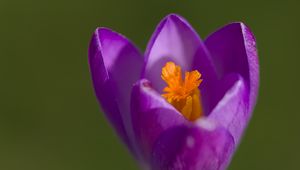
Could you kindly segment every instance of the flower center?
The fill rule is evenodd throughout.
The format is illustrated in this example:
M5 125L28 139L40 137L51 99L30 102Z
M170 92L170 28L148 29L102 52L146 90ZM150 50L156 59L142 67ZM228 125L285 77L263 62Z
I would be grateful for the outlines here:
M161 95L180 112L187 120L193 121L197 119L203 115L202 105L201 104L201 96L200 91L198 87L202 81L200 73L196 70L189 72L185 72L185 76L183 81L182 76L181 67L172 62L167 62L165 66L162 69L162 73L161 78L167 83L167 87L163 89L164 94Z

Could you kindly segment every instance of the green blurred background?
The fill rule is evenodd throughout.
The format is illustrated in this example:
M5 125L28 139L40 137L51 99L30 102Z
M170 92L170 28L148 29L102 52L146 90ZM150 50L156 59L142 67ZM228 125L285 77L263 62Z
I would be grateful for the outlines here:
M125 35L133 41L143 50L157 23L168 13L177 13L185 17L194 27L203 38L219 27L233 21L242 21L251 27L257 39L261 68L261 83L259 100L252 120L241 144L229 168L231 170L284 170L295 170L300 169L300 134L299 129L300 113L298 109L300 92L299 69L300 58L299 53L299 17L299 1L254 0L250 1L234 0L219 1L189 0L153 0L145 1L137 0L133 1L123 0L87 0L83 1L49 0L0 0L0 7L0 104L0 170L110 170L123 169L134 170L138 168L125 148L118 139L100 111L92 88L87 61L87 49L90 38L96 27L101 26L109 27Z

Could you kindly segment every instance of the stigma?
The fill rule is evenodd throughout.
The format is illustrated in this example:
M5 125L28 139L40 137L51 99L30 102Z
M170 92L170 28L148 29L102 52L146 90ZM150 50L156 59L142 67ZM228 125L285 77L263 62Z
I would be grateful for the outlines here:
M203 111L201 101L201 96L200 91L198 88L202 81L200 73L196 70L189 72L185 72L185 76L183 80L182 76L181 67L177 65L173 62L167 62L162 69L162 73L161 78L166 82L167 86L163 90L162 96L182 114L188 121L193 121L203 116Z

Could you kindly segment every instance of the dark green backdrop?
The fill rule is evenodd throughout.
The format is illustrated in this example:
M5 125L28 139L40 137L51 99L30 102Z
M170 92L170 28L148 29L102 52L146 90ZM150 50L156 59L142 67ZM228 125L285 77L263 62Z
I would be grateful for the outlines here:
M174 12L184 16L194 27L203 38L219 27L233 21L242 21L251 27L257 38L261 68L261 84L259 100L253 118L242 142L230 166L229 170L264 170L268 169L289 170L295 170L300 169L300 137L299 126L300 122L299 99L299 64L300 60L299 51L299 8L300 2L289 0L254 0L250 1L234 0L181 0L151 0L147 1L137 0L133 1L123 0L88 0L80 1L72 0L68 1L64 0L0 0L0 7L0 153L0 170L96 170L137 169L135 162L127 152L118 139L100 111L91 84L87 61L87 48L92 32L99 26L109 27L125 35L132 40L143 50L149 38L160 19L169 13Z

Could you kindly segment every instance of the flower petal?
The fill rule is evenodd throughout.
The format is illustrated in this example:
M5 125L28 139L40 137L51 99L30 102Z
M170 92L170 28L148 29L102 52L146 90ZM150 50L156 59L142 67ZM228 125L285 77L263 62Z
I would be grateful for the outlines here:
M160 22L152 36L145 53L145 64L143 72L143 77L147 79L152 83L154 88L159 92L161 92L165 85L164 81L161 78L161 70L167 61L172 61L177 64L180 65L183 71L190 71L195 66L193 65L196 52L197 54L197 58L208 58L207 50L205 48L197 33L195 31L186 20L179 16L174 14L170 14ZM206 68L213 65L207 63ZM204 59L205 61L209 59Z
M235 74L231 74L227 80L227 84L223 86L225 88L229 87L223 98L219 102L211 113L208 117L209 121L213 121L217 124L222 126L229 131L229 132L233 137L236 145L238 144L241 136L251 116L251 113L248 108L249 102L249 97L247 89L244 81L242 77Z
M242 23L233 23L224 27L212 34L205 40L205 44L210 52L217 70L218 74L222 77L227 74L232 73L237 73L241 75L245 80L246 84L249 89L250 98L249 102L250 111L252 111L256 101L258 91L259 79L259 70L258 57L256 47L255 37L247 26Z
M225 129L221 127L217 127L213 124L202 118L200 123L199 121L195 126L190 127L186 126L178 126L168 130L163 134L161 136L156 143L152 154L153 158L152 161L152 165L153 169L162 170L168 169L177 170L222 170L226 168L231 158L231 156L234 150L234 143L232 137Z
M193 69L191 70L198 70L201 74L201 79L204 79L203 80L200 85L199 88L201 92L201 99L203 108L205 115L208 115L215 106L218 101L218 97L214 97L219 94L217 92L218 86L216 89L215 85L220 83L215 69L211 58L209 53L206 51L206 47L202 46L200 47L199 47L195 54L193 64Z
M130 109L130 96L133 83L137 81L140 76L143 60L142 56L134 45L121 35L106 28L98 28L94 33L91 40L89 48L89 61L91 74L96 95L106 115L120 136L129 147L132 147L130 143L130 130L131 126Z
M166 130L174 126L187 123L187 120L172 106L153 89L152 88L149 81L144 79L137 82L133 88L132 93L131 111L132 115L132 121L137 143L138 144L144 158L144 159L149 161L153 145L157 138Z

